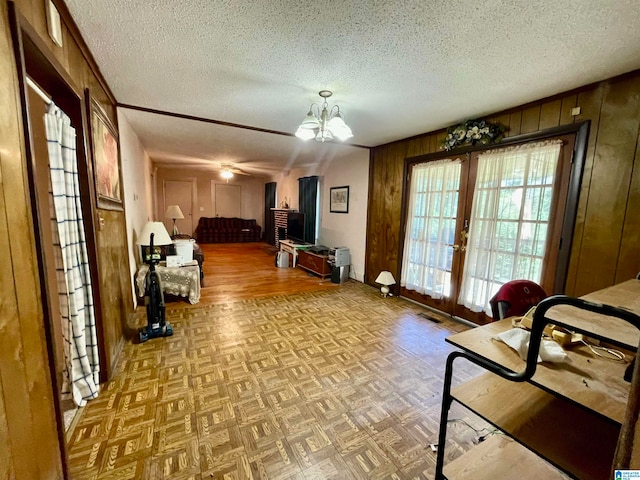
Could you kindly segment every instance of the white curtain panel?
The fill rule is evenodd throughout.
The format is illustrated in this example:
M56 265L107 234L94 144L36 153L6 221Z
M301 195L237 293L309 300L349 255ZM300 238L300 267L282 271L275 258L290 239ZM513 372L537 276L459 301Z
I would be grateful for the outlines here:
M516 279L527 279L539 283L541 279L555 174L562 142L556 140L488 151L479 155L477 177L474 191L469 231L468 246L465 258L461 291L457 302L475 312L484 311L491 316L489 300L505 282Z
M52 192L64 274L64 282L59 282L59 294L63 326L64 352L67 370L63 375L71 382L71 390L74 401L78 406L83 406L88 399L94 398L98 395L99 381L99 364L92 287L86 245L78 179L76 151L76 133L67 115L51 103L45 118L49 157Z
M408 214L401 278L401 286L438 299L449 296L451 283L450 273L453 249L451 245L455 236L461 165L460 160L447 159L414 166L412 172Z

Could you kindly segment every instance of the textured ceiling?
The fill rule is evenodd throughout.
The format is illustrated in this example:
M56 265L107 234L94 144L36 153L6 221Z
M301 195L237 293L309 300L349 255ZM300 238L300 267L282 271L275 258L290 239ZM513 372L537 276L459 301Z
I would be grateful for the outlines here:
M65 0L118 102L293 134L311 103L320 100L316 92L324 88L335 92L329 104L338 103L354 133L352 144L374 146L450 125L464 119L487 114L640 68L640 11L638 0L484 0L361 1ZM276 169L316 161L330 151L335 155L343 149L314 143L301 147L298 139L215 125L205 127L194 122L127 110L126 114L154 160L190 162L223 158L261 171L265 162Z

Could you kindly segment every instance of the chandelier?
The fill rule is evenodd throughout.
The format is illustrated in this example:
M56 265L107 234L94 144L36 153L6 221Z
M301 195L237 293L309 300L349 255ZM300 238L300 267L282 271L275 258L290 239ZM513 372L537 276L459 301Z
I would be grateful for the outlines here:
M324 100L322 104L321 109L317 104L313 103L303 121L295 133L296 137L306 140L314 138L318 141L332 140L335 138L342 141L353 137L352 131L345 123L342 114L338 105L334 105L330 110L326 99L332 96L332 92L327 90L322 90L318 93Z

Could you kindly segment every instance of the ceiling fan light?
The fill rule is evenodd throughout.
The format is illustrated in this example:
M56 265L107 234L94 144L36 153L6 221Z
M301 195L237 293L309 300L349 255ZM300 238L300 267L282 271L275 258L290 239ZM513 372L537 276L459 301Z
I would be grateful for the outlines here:
M296 132L295 136L303 140L308 140L315 137L315 133L313 129L303 128L301 125Z
M230 170L226 169L225 169L220 174L223 179L228 179L233 178L234 174Z

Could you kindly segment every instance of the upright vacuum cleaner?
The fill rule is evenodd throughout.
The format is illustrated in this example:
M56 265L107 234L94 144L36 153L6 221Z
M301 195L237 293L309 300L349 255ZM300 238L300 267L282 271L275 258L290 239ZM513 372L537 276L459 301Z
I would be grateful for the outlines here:
M145 263L149 264L149 269L145 278L145 300L147 316L147 326L139 329L139 338L141 344L152 338L170 336L173 334L173 330L169 322L165 321L165 305L160 276L154 267L160 260L160 255L154 252L154 236L153 232L150 236L149 254L145 256Z

